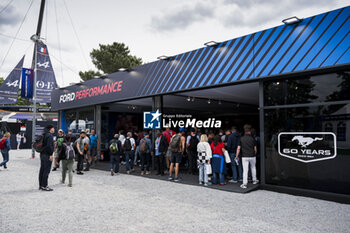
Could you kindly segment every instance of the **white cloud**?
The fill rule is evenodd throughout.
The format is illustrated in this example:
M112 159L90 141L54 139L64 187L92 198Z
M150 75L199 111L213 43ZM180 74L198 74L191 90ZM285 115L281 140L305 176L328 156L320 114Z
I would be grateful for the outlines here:
M196 22L202 22L209 18L211 18L214 16L215 8L215 4L211 1L205 1L202 3L197 3L193 5L186 4L181 6L176 9L172 9L171 11L163 13L159 16L153 16L151 22L151 27L153 30L161 32L166 31L170 31L178 29L185 29L191 25Z
M5 10L1 12L0 17L0 29L4 27L5 26L13 26L19 23L20 19L19 14L13 6L8 6ZM0 4L0 9L4 9L5 5Z

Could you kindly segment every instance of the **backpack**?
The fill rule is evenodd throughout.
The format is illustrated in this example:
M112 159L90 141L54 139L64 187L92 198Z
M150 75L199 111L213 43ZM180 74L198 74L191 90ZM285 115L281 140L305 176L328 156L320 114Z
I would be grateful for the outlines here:
M146 139L142 139L140 145L139 149L140 153L144 154L145 153L146 153L148 149L148 145Z
M44 134L42 134L38 136L37 137L34 142L32 146L33 146L34 150L39 153L44 151L46 147L44 144Z
M197 139L197 135L192 135L194 136L191 136L189 143L190 144L188 148L190 152L195 153L197 153L197 146L199 142L198 137Z
M65 158L63 159L70 160L75 158L75 152L73 147L73 143L69 143L69 144L64 143L62 144L66 146L65 151Z
M131 151L132 149L131 141L128 137L126 140L125 138L124 147L124 151Z
M175 135L172 139L169 145L171 151L174 152L178 152L180 148L181 136L179 135Z
M0 140L0 149L5 149L6 147L6 139L4 138Z
M109 145L109 150L111 154L117 154L117 153L119 150L118 145L116 140L115 140L113 141L112 142L110 146Z

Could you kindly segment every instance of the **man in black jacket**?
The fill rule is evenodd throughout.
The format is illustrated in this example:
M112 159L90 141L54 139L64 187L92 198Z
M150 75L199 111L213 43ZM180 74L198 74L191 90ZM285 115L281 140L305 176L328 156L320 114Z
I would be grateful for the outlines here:
M155 175L159 175L163 176L164 174L164 161L165 155L168 149L168 143L166 137L162 135L160 131L157 131L156 135L155 146L155 156L157 167L157 174Z
M243 177L242 175L243 171L242 166L242 160L240 156L237 160L236 158L236 154L237 148L239 144L240 140L240 135L237 131L237 129L234 125L231 129L231 133L228 138L227 145L227 149L230 156L231 161L231 165L233 174L233 179L228 182L237 183L239 179L239 181L242 181ZM237 169L238 171L238 178L237 175Z
M55 130L53 125L47 125L45 129L44 137L43 142L44 146L44 150L40 153L40 157L41 163L39 174L39 190L48 191L54 191L48 185L48 178L50 171L52 163L53 158L54 146L53 138L52 134L56 131Z

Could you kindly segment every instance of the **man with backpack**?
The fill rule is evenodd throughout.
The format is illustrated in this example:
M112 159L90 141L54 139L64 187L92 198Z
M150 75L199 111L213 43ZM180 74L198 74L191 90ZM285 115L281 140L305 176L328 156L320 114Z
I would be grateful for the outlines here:
M145 174L144 169L146 163L146 175L150 174L151 173L149 167L150 169L150 163L151 157L150 153L152 150L152 145L149 134L145 132L143 140L141 138L139 150L141 159L141 175L143 175Z
M42 149L40 153L40 160L41 162L39 174L39 190L46 191L54 191L48 185L48 179L53 159L54 147L54 143L52 134L55 132L54 126L53 125L49 125L45 127L45 133L38 137L41 137L42 141L42 146L41 144Z
M171 162L169 170L169 175L168 180L173 180L172 173L174 166L175 163L175 177L174 181L177 182L181 180L178 176L179 170L179 166L181 162L183 154L185 150L185 137L181 135L183 134L180 131L179 133L173 136L169 145L169 147L171 151Z
M191 135L188 136L186 141L188 156L188 173L191 174L196 175L197 169L197 146L199 142L199 138L197 134L196 136L196 131L193 127L191 130Z
M119 168L120 158L122 146L120 140L117 139L119 139L119 135L117 134L115 134L113 139L109 141L109 146L110 164L110 168L111 176L115 176L114 175L119 173Z
M134 171L134 154L136 146L136 144L131 132L129 132L128 131L127 136L122 142L122 146L124 153L125 157L126 167L127 174L129 174Z
M81 131L80 136L77 140L77 148L78 152L77 159L78 160L77 167L77 174L79 175L83 175L84 173L82 172L83 168L83 163L87 153L89 144L89 140L87 136L85 131Z
M62 144L62 153L60 153L60 158L62 162L62 178L61 183L63 184L65 183L66 173L68 169L69 182L68 186L71 187L72 187L73 170L74 161L75 157L75 153L71 139L70 135L66 135Z

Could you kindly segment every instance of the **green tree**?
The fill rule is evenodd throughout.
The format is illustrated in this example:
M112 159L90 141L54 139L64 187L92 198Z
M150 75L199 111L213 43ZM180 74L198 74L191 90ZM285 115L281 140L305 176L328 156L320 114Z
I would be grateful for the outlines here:
M2 85L5 79L2 77L0 77L0 87Z
M86 81L91 79L95 77L95 76L99 76L103 75L98 71L90 70L88 71L80 71L79 74L82 80Z
M101 71L106 74L117 72L121 68L131 68L142 64L142 59L135 56L131 55L128 47L123 43L114 42L113 44L106 44L108 45L99 44L99 49L93 49L90 55L93 63L99 71ZM84 72L79 72L80 77L84 80L91 79L96 76L96 72L91 70Z

